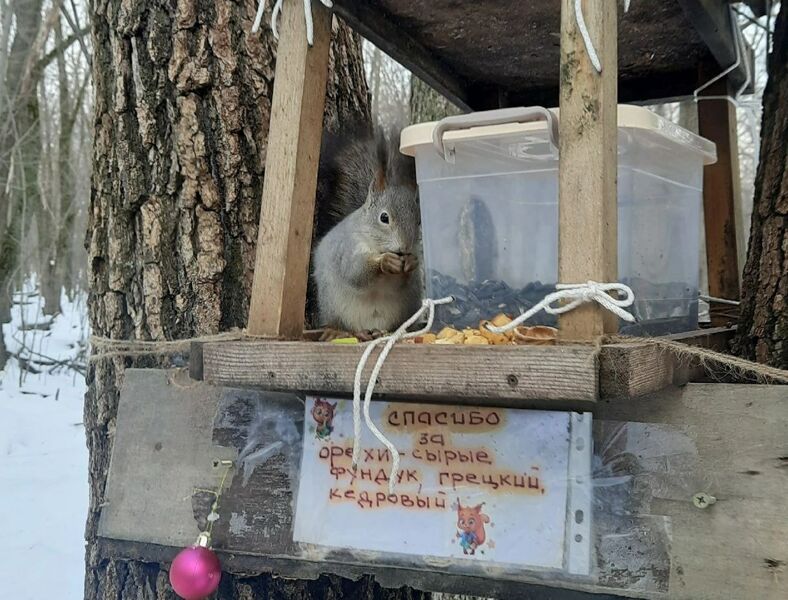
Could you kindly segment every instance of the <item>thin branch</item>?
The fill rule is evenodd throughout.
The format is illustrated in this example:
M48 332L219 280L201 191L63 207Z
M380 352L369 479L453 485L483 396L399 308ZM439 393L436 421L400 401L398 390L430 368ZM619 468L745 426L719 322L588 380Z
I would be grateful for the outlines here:
M62 43L59 44L39 60L34 69L37 75L40 75L52 61L56 59L58 55L64 52L76 41L82 41L82 38L90 32L90 26L85 26L84 28L80 29L63 39ZM88 56L88 63L90 63L90 57Z
M70 0L71 7L73 12L73 16L69 14L67 10L63 6L63 13L69 25L74 32L80 31L82 28L79 21L79 14L76 6L74 0ZM90 68L92 64L92 54L88 49L83 38L80 36L79 41L80 45L88 66ZM88 24L87 29L91 28Z

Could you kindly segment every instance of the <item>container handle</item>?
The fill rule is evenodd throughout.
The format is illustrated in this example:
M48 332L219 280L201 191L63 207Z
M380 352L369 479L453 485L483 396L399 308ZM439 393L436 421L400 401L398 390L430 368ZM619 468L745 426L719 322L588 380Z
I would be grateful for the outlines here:
M446 161L446 157L443 137L447 132L485 126L542 121L547 123L549 141L553 148L558 152L558 142L559 136L557 120L551 111L543 107L535 106L533 107L517 107L478 112L465 115L459 115L447 117L438 122L433 131L433 145L437 153Z

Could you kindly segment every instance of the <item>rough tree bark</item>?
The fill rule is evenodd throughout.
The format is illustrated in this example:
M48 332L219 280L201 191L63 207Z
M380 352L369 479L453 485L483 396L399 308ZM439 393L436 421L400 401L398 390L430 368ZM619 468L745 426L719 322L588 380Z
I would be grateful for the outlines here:
M249 34L257 2L225 0L91 0L95 102L94 160L87 245L90 262L90 321L95 335L119 339L168 340L218 332L246 324L267 142L276 46L268 29L257 35ZM90 504L86 532L87 541L85 599L169 600L175 597L167 582L167 573L160 565L122 560L102 553L97 530L124 367L164 364L153 359L106 357L91 363L84 417L90 454ZM225 574L217 597L224 599L291 598L405 598L422 596L408 590L385 592L368 578L356 583L329 577L310 582ZM345 119L370 119L358 39L342 26L335 29L326 119L332 126Z
M410 123L418 123L439 120L447 116L459 114L463 112L451 102L433 89L414 75L411 79L410 112Z
M748 254L743 276L743 291L736 349L741 356L782 368L788 368L788 2L783 2L776 22L773 43L773 50L768 59L768 81L763 98L763 116L761 134L760 162L756 176L755 189Z

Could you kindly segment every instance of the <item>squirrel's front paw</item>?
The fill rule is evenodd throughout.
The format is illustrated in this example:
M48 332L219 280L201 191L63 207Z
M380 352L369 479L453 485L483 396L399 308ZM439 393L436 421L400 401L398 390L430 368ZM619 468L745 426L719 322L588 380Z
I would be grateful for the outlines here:
M405 259L403 256L390 252L380 255L379 262L380 269L383 273L392 274L400 274L404 272L405 264Z
M411 254L404 255L403 270L404 273L410 273L416 270L418 266L418 259L415 255Z

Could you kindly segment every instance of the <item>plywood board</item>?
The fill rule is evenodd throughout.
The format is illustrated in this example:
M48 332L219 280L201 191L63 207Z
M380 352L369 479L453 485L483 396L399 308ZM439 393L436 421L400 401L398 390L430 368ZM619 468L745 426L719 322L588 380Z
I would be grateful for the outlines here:
M598 409L594 429L594 545L595 575L591 578L572 578L521 571L489 571L449 562L431 564L383 554L371 555L298 545L292 542L293 503L299 463L304 407L296 396L215 387L179 379L175 371L129 370L121 396L114 453L99 530L105 546L113 555L167 561L177 548L194 540L210 509L210 489L218 484L220 474L212 465L213 458L246 457L228 480L213 538L226 569L248 572L272 572L291 577L315 577L323 571L353 577L366 573L375 575L383 585L395 587L406 583L421 589L458 592L464 589L499 597L550 597L549 587L639 598L710 599L724 597L783 598L781 571L788 558L788 502L784 493L788 434L788 396L783 386L695 384L635 400L603 402ZM704 510L693 507L692 495L701 491L717 497L717 503ZM277 440L279 450L255 464L251 457Z

